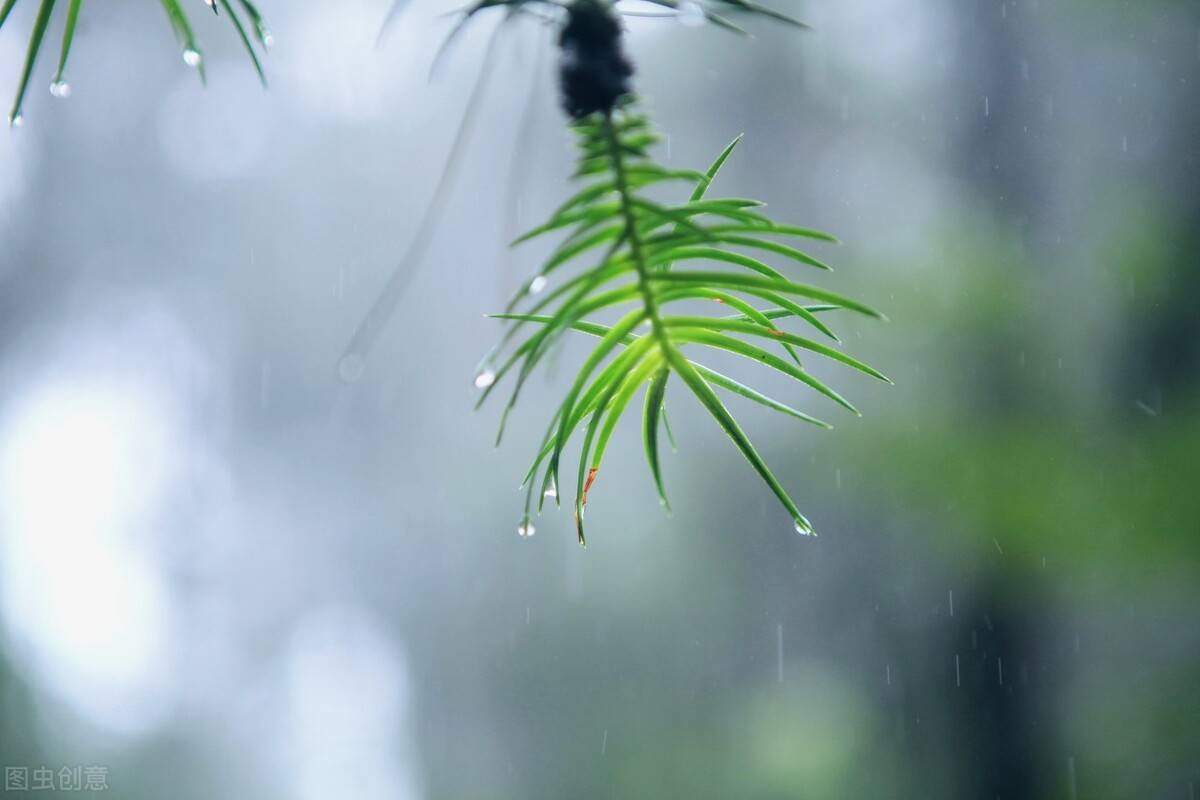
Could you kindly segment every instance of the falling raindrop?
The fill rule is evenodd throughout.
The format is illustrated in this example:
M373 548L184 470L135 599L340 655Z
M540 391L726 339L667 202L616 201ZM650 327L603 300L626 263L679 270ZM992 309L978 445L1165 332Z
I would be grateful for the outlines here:
M475 376L474 383L475 387L481 389L485 389L491 386L496 381L496 373L489 368L484 368Z
M955 667L956 687L961 687L961 677L960 662L960 658L958 654L955 654Z
M518 526L517 530L518 534L521 538L528 538L533 536L536 532L536 528L528 518L524 518Z
M985 117L990 117L990 100L989 96L985 95L984 98L984 107Z
M66 98L70 96L71 92L71 86L65 80L59 79L52 82L49 87L49 91L51 95L57 98Z
M361 354L352 352L343 356L338 365L338 373L342 380L348 383L353 383L361 378L365 370L365 359Z
M546 287L548 283L548 279L542 275L535 276L530 282L528 290L529 294L537 294L543 291Z
M777 625L777 683L783 683L784 663L783 636L783 626L781 623Z
M191 67L197 67L201 64L202 58L201 54L193 49L189 48L184 50L182 56L184 63Z
M948 602L949 616L954 617L954 600L953 589L948 590Z

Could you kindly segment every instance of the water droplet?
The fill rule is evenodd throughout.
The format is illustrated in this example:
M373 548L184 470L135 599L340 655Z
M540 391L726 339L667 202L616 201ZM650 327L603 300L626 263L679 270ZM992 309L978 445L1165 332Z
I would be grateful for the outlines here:
M679 4L677 11L677 19L680 24L687 27L695 27L702 26L706 20L703 7L698 2L683 2Z
M71 92L71 86L64 80L60 79L52 82L49 87L50 94L57 98L66 98L70 96Z
M817 535L808 522L802 519L796 519L794 522L794 528L797 533L803 536L812 537L816 537Z
M485 389L491 386L496 381L496 374L490 368L486 368L477 374L474 380L475 387L481 389Z
M524 518L518 526L517 530L518 534L521 538L528 538L533 536L536 532L536 528L528 518Z
M270 48L274 45L275 41L273 34L265 28L260 30L260 37L264 47Z
M195 50L190 48L184 50L182 56L184 63L191 67L197 67L201 64L202 58L201 54Z
M553 479L544 491L544 497L550 499L556 499L558 496L557 486Z
M24 119L21 113L17 112L9 115L9 125L13 128L20 128L24 123Z
M348 353L341 358L338 365L338 373L342 380L348 383L354 383L361 378L365 370L365 359L360 353Z
M542 275L537 275L529 282L528 293L531 294L537 294L543 291L546 287L548 283L548 279Z

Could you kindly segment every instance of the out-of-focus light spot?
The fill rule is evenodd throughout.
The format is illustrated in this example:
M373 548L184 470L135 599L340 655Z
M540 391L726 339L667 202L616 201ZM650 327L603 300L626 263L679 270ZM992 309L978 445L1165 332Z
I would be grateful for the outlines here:
M155 723L162 715L170 671L167 664L170 629L166 588L151 551L136 533L170 478L173 467L173 434L164 404L147 387L97 374L56 378L28 393L8 416L0 433L0 520L3 526L3 616L14 643L35 681L94 723L118 732L135 733Z
M0 382L14 389L0 399L0 614L4 622L5 652L36 694L109 734L135 736L151 732L173 709L181 679L174 657L179 648L177 606L163 564L177 532L165 524L188 525L191 517L179 509L196 487L198 439L188 423L190 397L204 390L206 370L190 334L179 323L171 308L148 296L116 293L97 287L81 293L87 303L64 311L62 319L46 324L47 339L30 330L0 363Z
M290 649L287 679L292 751L288 766L296 796L304 799L353 796L358 800L404 800L420 796L411 754L404 736L404 723L408 715L408 681L404 660L367 614L352 606L320 610L301 621L294 633Z
M389 27L386 42L381 46L376 46L382 24L387 17L393 0L352 0L339 3L336 15L319 3L304 9L286 31L280 34L276 53L285 64L281 71L284 80L295 83L295 90L312 111L358 122L371 120L395 105L394 101L401 92L425 84L432 45L444 35L440 26L436 33L429 29L430 16L411 15L410 24L394 24Z
M158 129L163 149L171 166L183 175L199 181L230 180L249 172L261 158L269 138L270 112L266 107L267 99L249 65L240 63L224 64L211 68L207 87L201 86L192 74L181 75L158 112Z
M949 28L954 17L931 5L913 6L903 0L873 0L866 3L844 5L837 13L825 18L804 17L806 21L821 27L831 52L836 52L840 61L867 85L887 85L893 95L926 89L944 78L940 70L930 68L930 54L936 52L943 42L954 40ZM887 36L878 36L880 19L888 19ZM860 43L865 41L873 42L870 47L846 47L847 43Z
M764 786L790 787L803 786L812 797L846 797L853 764L860 763L872 753L861 733L873 729L877 723L873 711L860 692L834 672L812 661L799 660L787 664L787 683L776 691L767 692L747 705L744 742L757 779ZM873 766L885 775L892 765L882 762Z

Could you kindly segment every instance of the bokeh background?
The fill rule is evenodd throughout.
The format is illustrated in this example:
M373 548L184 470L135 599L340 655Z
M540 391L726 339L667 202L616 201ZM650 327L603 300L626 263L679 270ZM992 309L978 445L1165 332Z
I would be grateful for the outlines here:
M719 430L675 387L671 413L680 448L664 464L675 514L659 512L633 417L619 433L589 503L590 548L577 547L567 510L538 518L536 537L520 540L518 477L580 351L569 346L525 394L501 449L491 448L498 407L474 413L474 367L499 330L485 318L536 266L543 249L503 247L563 199L573 154L555 99L549 32L530 22L503 32L493 64L481 63L495 18L481 18L428 79L449 6L413 0L377 47L389 0L261 2L276 37L263 93L231 32L196 0L193 18L205 48L209 88L182 62L158 3L85 4L66 100L46 93L55 46L44 52L22 129L0 133L0 755L4 766L104 765L112 795L128 798L1197 798L1200 786L1200 3L1058 0L779 2L814 27L806 34L747 19L755 39L660 18L628 21L639 90L667 138L658 155L670 165L703 166L738 132L747 136L720 179L721 192L766 199L775 218L834 231L846 244L818 251L839 269L822 283L886 309L890 323L837 320L853 351L893 376L895 388L829 369L826 373L865 413L860 420L767 376L760 383L838 426L826 433L732 400L733 408L821 534L803 539ZM435 238L356 382L339 378L338 356L418 228L479 74L489 75ZM34 8L23 2L0 34L2 91L14 89Z

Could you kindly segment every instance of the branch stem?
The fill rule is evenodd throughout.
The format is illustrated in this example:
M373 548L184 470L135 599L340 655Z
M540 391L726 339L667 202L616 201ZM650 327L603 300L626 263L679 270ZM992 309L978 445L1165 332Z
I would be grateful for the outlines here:
M638 230L632 195L628 182L619 136L613 118L613 111L608 111L603 120L603 130L608 146L614 174L614 186L620 199L620 208L631 256L637 275L638 289L643 301L647 319L650 323L652 334L665 357L670 359L674 349L659 314L658 303L650 282L649 270L645 261L641 236Z

